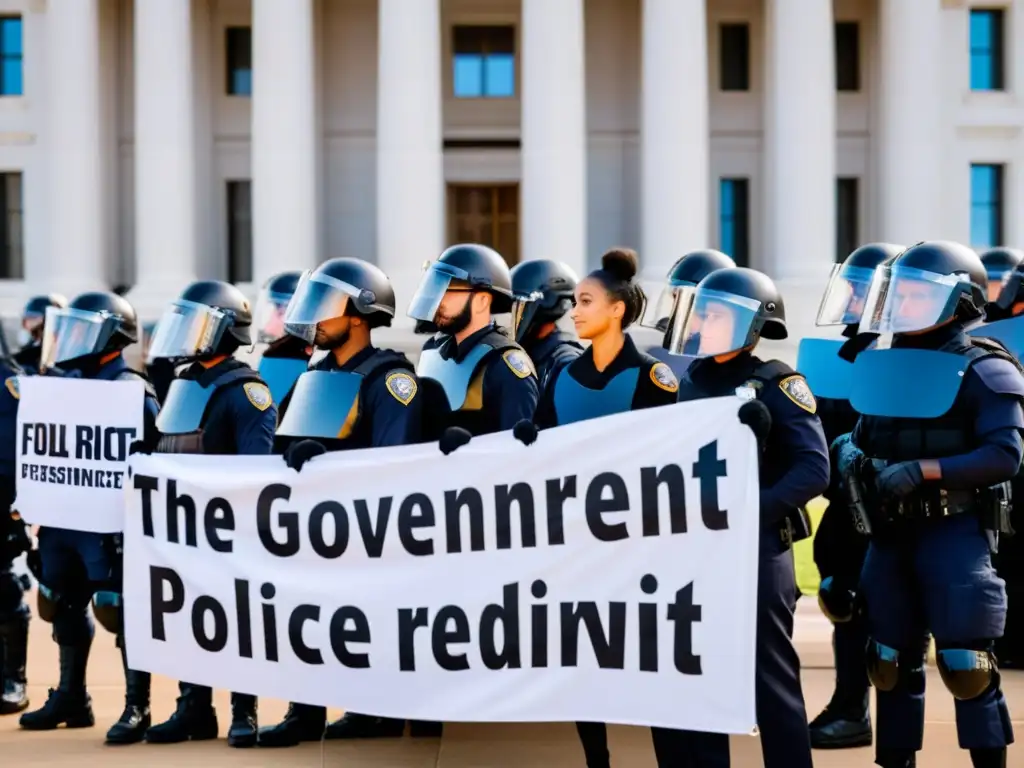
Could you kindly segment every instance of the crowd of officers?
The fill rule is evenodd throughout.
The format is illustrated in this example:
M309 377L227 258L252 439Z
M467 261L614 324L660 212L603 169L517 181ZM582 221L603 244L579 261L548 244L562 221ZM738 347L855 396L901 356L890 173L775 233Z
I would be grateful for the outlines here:
M128 667L123 630L119 537L43 527L36 548L16 510L14 474L18 376L43 375L146 382L145 435L131 451L228 455L279 454L293 471L324 452L434 442L447 456L479 435L509 430L526 446L543 439L543 429L605 415L711 397L735 396L760 449L760 536L755 690L757 718L766 768L810 768L813 749L874 745L878 766L908 768L923 744L926 651L933 637L941 678L955 699L959 741L977 768L1005 768L1012 731L998 668L1024 664L1024 549L1011 536L1022 456L1024 376L1017 358L1024 349L1024 258L1005 248L982 255L954 242L922 242L912 247L866 244L835 267L819 310L818 326L843 326L843 340L803 340L797 368L755 355L759 340L788 338L784 301L770 277L709 249L686 254L671 268L658 301L649 304L639 284L636 252L615 248L582 280L559 261L529 261L510 270L496 251L478 244L453 245L427 266L407 313L428 338L415 365L402 353L373 346L374 329L390 325L397 312L393 286L380 268L359 259L336 257L305 273L281 273L267 282L254 311L240 290L222 281L196 281L169 305L146 344L146 374L129 368L121 352L141 339L135 311L122 295L101 292L32 298L24 312L22 349L4 358L0 394L0 486L4 495L0 547L0 642L3 684L0 714L21 713L20 726L31 731L95 725L85 677L96 619L117 636L126 675L125 711L107 733L108 744L167 743L217 738L219 727L209 688L182 681L176 709L165 723L150 723L150 675ZM813 546L822 579L818 602L835 625L836 689L826 709L808 725L793 637L796 590L792 544L812 534L805 505L822 494L830 501ZM311 740L402 736L406 722L353 711L328 724L324 707L292 702L282 723L258 728L256 695L233 692L228 745L280 747ZM60 660L59 683L40 708L28 712L25 665L29 612L11 562L24 552L39 583L37 616L51 625ZM654 728L652 735L659 766L729 766L727 735ZM610 766L604 724L576 724L589 768ZM627 330L634 322L662 332L657 357L639 348ZM266 345L257 371L234 355L257 342ZM411 722L412 736L438 736L441 723ZM877 690L877 735L867 714L870 685Z

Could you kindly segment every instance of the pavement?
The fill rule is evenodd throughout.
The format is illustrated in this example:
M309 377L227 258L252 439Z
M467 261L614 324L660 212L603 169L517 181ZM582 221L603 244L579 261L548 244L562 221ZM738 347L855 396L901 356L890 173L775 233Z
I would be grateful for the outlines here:
M443 739L393 739L357 743L333 742L307 744L284 750L230 750L224 740L229 718L228 692L217 691L216 702L221 718L221 739L216 741L164 746L142 744L125 747L108 747L102 743L106 728L117 719L123 706L123 678L113 637L98 627L89 668L89 686L97 721L96 728L37 733L19 731L16 716L0 718L0 768L102 765L106 768L162 768L172 766L211 768L216 766L314 768L337 765L349 768L522 768L529 766L585 767L572 724L446 724ZM831 696L833 677L829 625L812 600L800 600L796 638L804 666L803 679L809 717L816 715ZM929 670L925 747L917 763L924 768L970 768L970 759L957 745L953 704L934 667ZM57 683L57 653L46 624L33 620L29 659L30 693L35 708L45 701L47 688ZM614 768L656 768L647 728L612 726L608 731ZM817 768L867 768L873 765L871 748L814 752ZM1024 672L1006 672L1004 684L1017 732L1024 733ZM757 737L732 738L732 764L737 768L762 767ZM164 678L154 678L154 722L163 720L173 709L177 683ZM287 702L260 699L259 712L262 723L278 722ZM1010 748L1008 766L1024 767L1024 746Z

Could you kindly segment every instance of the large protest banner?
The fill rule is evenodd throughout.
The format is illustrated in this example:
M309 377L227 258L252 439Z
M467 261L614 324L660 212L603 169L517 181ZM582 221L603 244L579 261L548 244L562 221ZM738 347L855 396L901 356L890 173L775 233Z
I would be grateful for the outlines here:
M754 658L759 514L756 442L738 419L739 398L729 397L606 417L548 430L527 447L507 433L479 438L447 457L433 444L319 456L296 474L278 457L134 456L125 525L125 598L128 659L131 667L225 689L400 718L479 722L587 720L749 734L754 726Z
M17 446L16 507L23 518L30 524L101 533L121 532L124 518L124 488L127 476L127 460L131 443L143 437L144 384L140 379L107 381L37 376L19 376L20 395L17 425Z

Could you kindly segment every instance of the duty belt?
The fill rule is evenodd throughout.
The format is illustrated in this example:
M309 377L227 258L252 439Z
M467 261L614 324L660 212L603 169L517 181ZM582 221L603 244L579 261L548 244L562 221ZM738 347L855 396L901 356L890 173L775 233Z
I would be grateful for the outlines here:
M938 518L978 511L983 501L978 491L937 489L919 493L895 503L885 504L893 519L919 519Z

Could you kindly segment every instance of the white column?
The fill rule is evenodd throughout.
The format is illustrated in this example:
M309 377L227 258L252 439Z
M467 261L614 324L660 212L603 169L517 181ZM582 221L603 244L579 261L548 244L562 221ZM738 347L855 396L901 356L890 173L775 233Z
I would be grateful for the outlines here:
M157 311L195 278L197 235L193 59L191 3L178 0L145 0L134 5L135 197L135 229L136 285L131 297L138 311L148 315Z
M304 269L320 263L318 211L319 193L316 168L317 158L317 118L313 0L253 0L252 46L253 50L252 151L254 281L259 284L275 272L290 269Z
M101 123L102 119L98 0L50 2L46 15L46 54L48 59L47 136L43 149L49 166L47 208L37 214L48 216L49 246L46 281L52 288L72 297L79 292L107 288L105 256L113 251L107 249L104 232L106 197L102 164L104 153Z
M708 84L706 0L643 0L641 113L642 177L641 208L642 240L641 261L645 278L660 283L675 260L688 251L709 246L708 180L709 170Z
M880 110L878 172L878 191L880 220L879 240L906 245L942 236L943 141L946 131L943 118L942 89L948 81L935 74L943 71L943 29L940 4L931 0L882 0L879 4L880 62Z
M521 99L521 252L524 259L553 258L563 261L582 274L587 266L587 203L586 174L587 145L585 104L584 23L583 0L522 0L521 49L522 94Z
M405 313L420 276L423 261L435 259L445 247L445 192L442 145L442 114L440 0L379 0L376 171L377 264L391 279L397 295L395 326L411 325Z
M836 202L836 117L833 0L767 0L766 93L766 157L767 183L764 189L768 236L767 262L761 266L777 280L820 280L822 289L835 254ZM815 302L820 298L820 291L813 297Z

